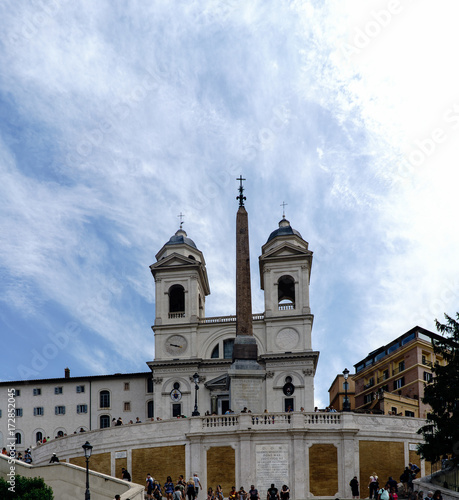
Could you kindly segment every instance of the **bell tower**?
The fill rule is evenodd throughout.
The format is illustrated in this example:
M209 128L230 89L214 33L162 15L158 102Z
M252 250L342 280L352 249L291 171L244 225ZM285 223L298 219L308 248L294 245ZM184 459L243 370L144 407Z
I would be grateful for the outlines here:
M155 334L155 359L174 358L191 358L197 356L197 347L194 341L200 318L205 318L205 297L210 294L210 290L204 257L202 253L182 228L183 221L179 229L160 250L156 255L156 262L149 267L155 280L156 301L155 306L156 311L154 328Z

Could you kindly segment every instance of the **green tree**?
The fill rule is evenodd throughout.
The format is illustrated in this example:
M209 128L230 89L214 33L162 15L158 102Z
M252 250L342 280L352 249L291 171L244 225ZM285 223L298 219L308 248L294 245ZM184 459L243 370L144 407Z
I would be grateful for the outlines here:
M10 491L11 485L7 481L0 477L0 498L3 500L8 500L12 499L19 500L53 500L54 498L51 487L47 486L42 478L28 478L19 475L15 477L14 491Z
M431 462L436 462L445 454L451 455L457 463L459 455L459 322L445 314L446 324L442 324L436 319L437 330L442 334L443 339L432 339L434 352L444 358L446 364L440 365L437 361L432 368L433 380L425 387L423 403L430 405L432 410L427 416L427 424L420 428L418 433L423 435L425 442L418 447L418 451L422 457ZM456 313L456 319L459 320L459 313Z

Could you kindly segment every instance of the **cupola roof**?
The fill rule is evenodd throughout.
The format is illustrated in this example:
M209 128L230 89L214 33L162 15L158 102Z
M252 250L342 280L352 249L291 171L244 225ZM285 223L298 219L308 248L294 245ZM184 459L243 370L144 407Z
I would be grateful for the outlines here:
M187 233L181 228L175 233L175 235L170 238L166 245L175 245L186 244L196 249L197 249L196 245L193 240L187 237Z
M268 242L275 238L275 237L280 236L296 235L302 238L301 234L296 230L292 228L289 221L283 217L283 218L279 223L279 228L273 231L270 235L267 241Z

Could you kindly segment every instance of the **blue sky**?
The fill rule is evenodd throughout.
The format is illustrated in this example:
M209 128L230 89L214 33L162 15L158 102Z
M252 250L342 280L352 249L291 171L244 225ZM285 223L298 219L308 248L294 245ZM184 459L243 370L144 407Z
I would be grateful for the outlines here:
M325 406L333 376L363 358L367 353L417 325L433 330L435 318L458 311L459 283L458 236L454 219L457 213L459 106L457 56L458 38L452 0L434 4L427 1L247 1L152 2L66 1L58 2L3 2L0 6L0 278L0 324L3 352L0 375L2 380L60 377L68 365L73 375L144 371L154 356L154 282L148 268L158 250L178 228L180 211L186 214L184 228L205 256L212 291L206 302L208 316L234 314L235 305L234 232L238 174L244 174L250 225L254 313L264 310L257 261L263 244L282 216L281 202L287 202L286 216L308 242L314 254L310 303L314 314L313 348L321 351L316 380L316 404Z

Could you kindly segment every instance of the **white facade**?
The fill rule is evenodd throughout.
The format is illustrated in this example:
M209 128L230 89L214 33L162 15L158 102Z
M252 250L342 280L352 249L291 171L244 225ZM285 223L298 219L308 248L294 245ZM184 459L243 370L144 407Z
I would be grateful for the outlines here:
M195 385L192 378L195 373L199 374L198 408L201 415L206 412L221 414L230 408L239 413L243 408L232 407L227 374L232 362L232 344L236 335L236 316L205 317L205 297L210 293L204 257L184 231L180 229L156 255L157 262L150 266L156 285L155 346L155 361L148 363L153 373L155 416L165 419L182 414L191 416L195 402ZM253 314L253 333L258 345L259 363L264 371L260 406L270 411L281 412L290 406L295 410L313 411L314 406L313 380L319 353L312 350L311 333L313 319L309 305L309 283L313 253L308 248L308 244L283 218L278 229L271 234L259 257L261 286L265 294L265 313Z
M69 435L102 427L111 422L113 418L121 417L125 424L137 417L143 422L148 418L148 402L152 400L151 385L148 381L150 372L133 374L49 379L4 383L0 384L1 417L0 422L0 447L7 446L11 430L20 435L17 450L22 451L36 445L37 441L45 437L53 439L59 436ZM16 414L13 427L8 428L8 393L11 388L15 389L14 408Z

